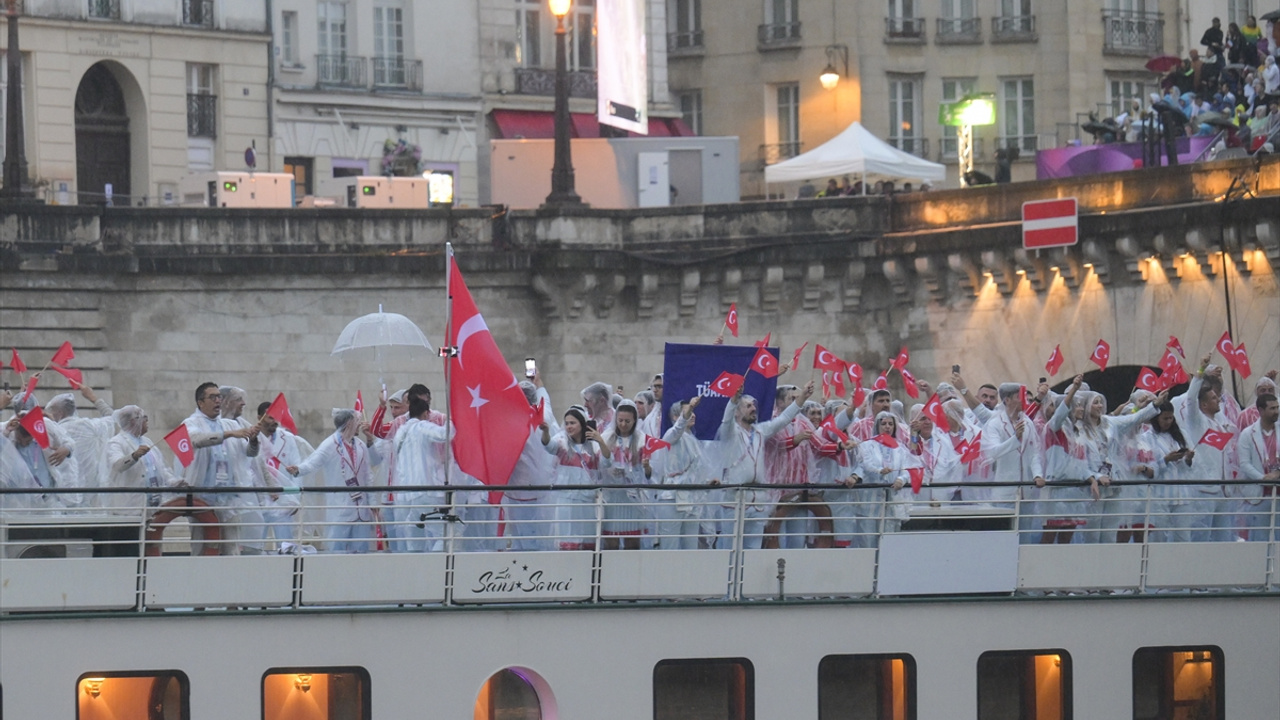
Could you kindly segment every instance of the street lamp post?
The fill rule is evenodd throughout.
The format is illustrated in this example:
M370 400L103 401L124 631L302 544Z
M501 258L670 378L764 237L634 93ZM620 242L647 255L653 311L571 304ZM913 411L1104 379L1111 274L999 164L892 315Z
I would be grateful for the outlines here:
M556 18L556 49L554 162L551 177L551 191L543 204L543 208L556 209L585 206L575 189L575 180L571 156L570 133L571 122L569 110L569 82L567 69L565 17L570 10L571 0L549 0L550 11Z
M5 155L2 168L3 186L0 190L0 201L18 202L34 200L34 191L30 186L28 178L28 165L25 155L25 142L22 118L22 80L18 25L18 0L7 0L7 51L6 56L8 79L6 95L5 136Z

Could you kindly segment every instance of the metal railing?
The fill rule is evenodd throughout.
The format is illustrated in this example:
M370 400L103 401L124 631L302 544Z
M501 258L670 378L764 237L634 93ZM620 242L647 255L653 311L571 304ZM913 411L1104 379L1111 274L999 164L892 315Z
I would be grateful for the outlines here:
M415 91L421 90L423 85L422 60L407 60L402 57L373 57L373 83L375 88L384 88L403 89Z
M88 0L88 17L98 19L113 19L118 20L120 17L120 0Z
M798 44L801 39L801 24L798 20L794 22L762 24L758 26L758 43L760 47L791 46Z
M205 94L189 94L187 96L187 129L189 137L200 137L215 138L217 134L217 96Z
M321 85L362 88L367 85L366 65L366 58L344 55L318 54L316 58L317 83Z
M885 37L886 41L918 43L922 43L926 40L925 17L886 17L885 21L886 33Z
M982 42L982 23L980 18L972 17L968 18L937 18L936 43L941 44L978 44Z
M1161 13L1134 12L1103 12L1104 30L1104 52L1116 54L1154 55L1163 52L1163 19Z
M215 23L214 6L214 0L183 0L183 24L192 26L213 27Z
M996 43L1005 42L1029 42L1038 39L1035 28L1035 15L1013 15L1011 16L996 16L991 19L992 42Z
M944 136L939 140L937 159L941 162L949 161L953 162L958 160L958 137L954 136ZM975 160L982 160L986 159L985 145L985 138L976 136L973 140L973 151Z
M891 137L887 139L890 145L904 152L923 158L928 158L929 154L929 143L928 138L918 137Z
M555 69L521 67L515 68L516 94L554 96L555 92ZM568 71L569 91L570 97L595 98L597 93L596 75L594 71Z
M676 54L694 53L702 51L704 44L704 33L702 29L685 32L673 32L668 34L668 54Z

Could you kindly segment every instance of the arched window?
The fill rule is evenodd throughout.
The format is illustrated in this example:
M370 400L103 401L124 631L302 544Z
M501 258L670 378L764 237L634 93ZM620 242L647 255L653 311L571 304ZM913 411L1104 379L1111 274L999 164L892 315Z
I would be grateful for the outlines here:
M556 720L557 713L554 697L547 682L537 673L527 668L512 667L503 669L489 677L477 695L474 711L474 720Z

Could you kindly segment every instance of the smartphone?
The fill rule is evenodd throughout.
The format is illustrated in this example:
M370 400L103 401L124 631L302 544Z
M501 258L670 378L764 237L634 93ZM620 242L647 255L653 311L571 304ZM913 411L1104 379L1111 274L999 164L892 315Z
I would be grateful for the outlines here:
M952 371L955 375L960 373L960 365L956 364L955 363L952 367Z
M597 422L593 419L588 419L586 423L587 428L593 431L597 430Z
M1039 378L1039 383L1042 384L1046 383L1048 378L1042 377Z
M525 376L532 379L536 373L536 363L534 358L530 357L525 359Z

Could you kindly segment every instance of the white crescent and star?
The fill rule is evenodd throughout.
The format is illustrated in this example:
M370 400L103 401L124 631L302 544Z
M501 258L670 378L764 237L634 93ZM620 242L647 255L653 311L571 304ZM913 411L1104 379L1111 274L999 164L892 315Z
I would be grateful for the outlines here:
M479 414L479 409L490 401L482 397L481 396L481 384L474 387L466 387L471 396L471 402L469 407L476 409L478 416Z
M818 360L819 365L828 365L834 360L834 356L827 350L823 350L819 355Z
M459 367L463 367L463 351L467 340L472 336L481 332L490 332L481 314L477 313L465 321L459 328L456 340Z

